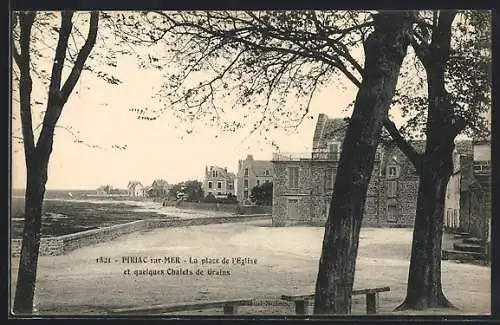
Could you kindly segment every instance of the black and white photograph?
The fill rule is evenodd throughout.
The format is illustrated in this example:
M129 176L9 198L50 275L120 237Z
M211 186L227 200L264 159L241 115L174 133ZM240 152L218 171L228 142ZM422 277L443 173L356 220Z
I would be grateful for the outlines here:
M11 107L10 116L9 317L118 317L153 316L165 319L186 316L256 317L321 316L488 316L492 314L492 223L491 141L492 85L492 10L338 10L39 10L10 12Z

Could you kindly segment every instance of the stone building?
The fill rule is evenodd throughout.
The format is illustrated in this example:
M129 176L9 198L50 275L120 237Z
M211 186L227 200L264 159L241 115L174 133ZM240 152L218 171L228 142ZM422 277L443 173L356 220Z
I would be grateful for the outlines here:
M333 189L338 163L346 128L346 122L342 119L331 119L324 114L320 114L314 131L312 152L304 153L274 153L273 158L274 171L273 204L273 226L286 226L299 224L321 226L325 224ZM395 144L381 144L377 150L374 166L367 193L363 222L363 226L412 226L414 221L418 191L419 179L414 167L411 163ZM449 189L450 193L445 203L445 210L451 212L458 220L459 208L459 173L455 173L453 180L450 184ZM425 141L415 141L411 143L416 150L423 152ZM459 161L458 151L455 156L455 161Z
M210 193L217 197L226 197L230 194L235 196L235 174L228 171L226 167L222 168L217 166L206 166L205 171L205 175L202 187L205 196Z
M489 141L478 141L474 143L473 156L462 156L462 174L460 204L460 220L459 229L463 231L471 234L475 237L487 242L491 242L491 145Z
M237 184L236 182L237 190L237 197L239 201L243 201L249 198L250 195L253 188L267 182L273 182L273 162L266 160L255 160L252 155L247 155L246 159L238 161Z

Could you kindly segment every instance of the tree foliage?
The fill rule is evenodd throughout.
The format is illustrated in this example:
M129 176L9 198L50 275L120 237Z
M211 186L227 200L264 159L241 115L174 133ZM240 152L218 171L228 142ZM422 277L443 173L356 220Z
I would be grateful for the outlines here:
M226 131L234 131L248 126L252 132L258 129L264 132L282 126L288 130L293 130L307 117L312 98L318 90L345 76L354 83L359 84L362 68L356 57L362 51L361 42L370 28L368 13L343 11L182 11L178 12L148 12L141 15L125 14L116 19L116 32L128 42L139 45L148 44L155 48L155 54L148 55L140 64L148 68L152 67L165 72L165 82L159 94L163 107L154 109L148 108L134 109L140 115L155 119L166 110L173 111L180 119L190 121L201 119ZM225 107L233 108L232 113L225 112Z
M256 186L252 188L250 198L259 205L272 205L273 199L273 183L271 182L266 182L264 183Z
M193 202L198 202L204 199L204 195L201 182L196 180L188 180L175 184L169 188L168 193L169 197L176 199L179 193L184 193L186 201Z
M489 119L491 106L491 12L487 11L471 10L467 11L458 11L452 27L450 54L445 67L445 83L448 99L453 108L453 112L456 117L464 121L464 127L459 133L463 136L481 139L488 138L491 132L491 120ZM398 90L394 98L392 112L401 115L404 121L399 130L402 137L409 140L426 137L426 130L428 111L427 77L424 66L417 53L429 46L433 32L433 24L436 24L439 11L421 11L420 16L421 21L413 31L413 46L415 50L410 53L406 59L402 71L402 76Z

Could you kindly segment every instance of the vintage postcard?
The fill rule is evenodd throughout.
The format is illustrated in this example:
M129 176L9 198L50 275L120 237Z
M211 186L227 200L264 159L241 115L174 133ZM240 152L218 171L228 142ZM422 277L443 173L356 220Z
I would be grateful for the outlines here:
M11 11L12 99L12 158L10 234L10 316L196 316L385 315L491 315L491 11L470 10L437 10L379 11L375 10L215 11Z

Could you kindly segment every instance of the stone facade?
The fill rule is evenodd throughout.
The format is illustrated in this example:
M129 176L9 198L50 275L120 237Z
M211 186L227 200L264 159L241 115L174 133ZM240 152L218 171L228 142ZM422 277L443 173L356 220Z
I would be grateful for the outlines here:
M276 153L273 157L274 172L273 203L273 226L306 225L323 226L326 221L342 145L342 141L345 135L346 123L341 119L329 119L325 114L319 114L313 138L313 151L308 153ZM377 150L374 166L367 193L363 222L363 226L382 226L409 227L413 226L416 209L416 199L418 195L419 178L412 164L394 143L382 143ZM445 210L451 210L453 215L457 216L459 212L460 173L456 172L450 183L448 198L445 203ZM412 145L419 153L424 151L425 141L413 141ZM456 153L455 161L459 161L459 151L464 150L462 143Z
M460 210L460 222L459 226L460 230L467 232L480 239L491 242L491 153L491 146L490 142L474 143L474 155L471 157L462 157L463 173L463 177L461 183Z
M217 197L226 197L230 194L235 196L235 174L230 172L224 166L224 168L216 166L206 166L205 171L205 175L202 187L205 196L210 193Z
M246 159L238 161L237 184L237 199L241 202L249 198L252 190L255 186L261 185L267 182L273 182L273 165L271 161L263 160L255 160L252 155L247 155Z

